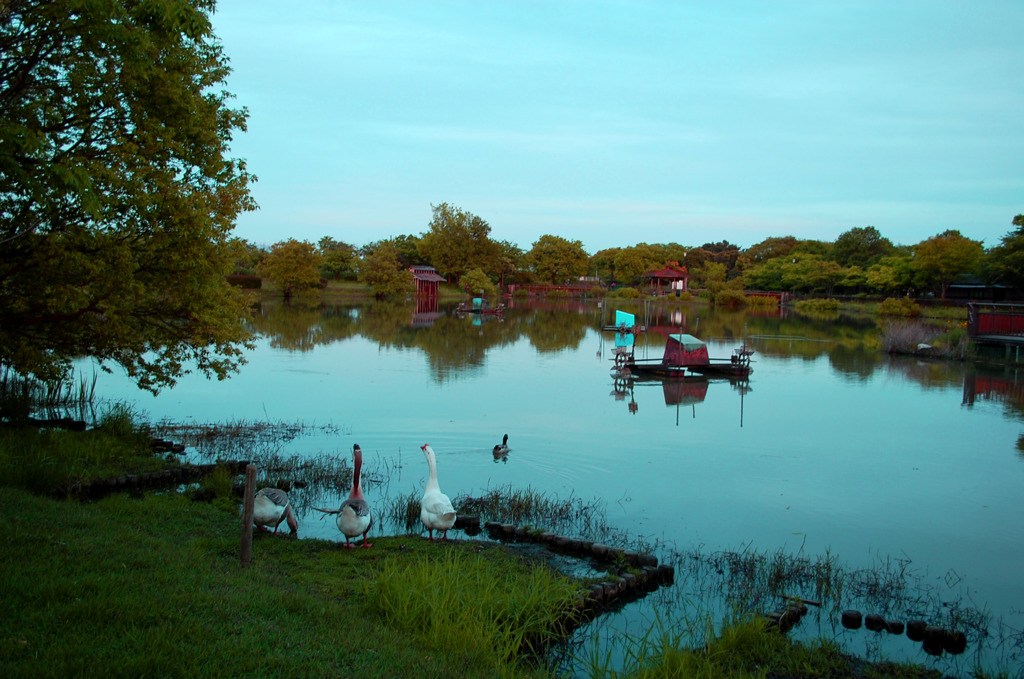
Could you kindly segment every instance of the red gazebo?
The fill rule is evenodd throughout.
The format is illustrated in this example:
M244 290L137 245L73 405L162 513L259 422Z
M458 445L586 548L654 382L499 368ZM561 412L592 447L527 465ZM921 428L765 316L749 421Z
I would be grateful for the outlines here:
M663 285L667 284L670 290L681 292L688 290L688 280L690 276L685 266L681 266L676 262L667 262L665 268L648 272L643 274L642 278L650 280L649 286L653 294L663 295Z
M439 289L439 283L446 280L439 275L434 267L413 265L408 268L412 274L416 282L418 297L423 295L437 297Z

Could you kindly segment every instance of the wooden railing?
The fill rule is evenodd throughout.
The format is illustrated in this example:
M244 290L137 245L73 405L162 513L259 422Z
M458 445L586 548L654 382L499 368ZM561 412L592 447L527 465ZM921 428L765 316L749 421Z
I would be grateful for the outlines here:
M1024 305L1016 304L990 304L968 303L968 332L971 337L991 335L1012 336L1024 336Z

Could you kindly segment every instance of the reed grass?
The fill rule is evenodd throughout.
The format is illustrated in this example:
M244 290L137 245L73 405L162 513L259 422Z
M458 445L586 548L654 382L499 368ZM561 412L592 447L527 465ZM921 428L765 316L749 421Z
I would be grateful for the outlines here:
M0 371L0 419L14 422L23 421L36 414L43 413L50 417L68 417L91 423L95 415L94 404L97 377L95 373L89 379L80 374L76 380L73 374L69 378L41 381L18 374L8 366L1 366Z
M612 529L608 523L603 503L597 500L586 501L574 495L567 498L560 498L537 490L531 487L521 488L502 486L488 489L478 496L462 494L455 497L453 503L460 513L478 514L482 521L493 521L529 526L537 526L560 533L571 534L587 539L607 536Z

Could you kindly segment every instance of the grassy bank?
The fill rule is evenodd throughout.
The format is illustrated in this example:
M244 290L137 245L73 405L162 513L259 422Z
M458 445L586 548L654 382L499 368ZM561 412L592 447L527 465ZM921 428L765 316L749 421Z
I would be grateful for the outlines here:
M25 490L30 468L16 476L0 474L0 584L0 665L8 676L54 677L233 676L500 677L551 677L559 673L544 662L543 647L562 638L562 626L577 600L580 584L502 545L475 540L431 542L416 534L374 538L372 549L345 549L335 541L256 534L251 565L243 569L239 557L241 530L237 498L230 496L230 482L204 502L176 490L133 495L119 493L94 502L52 498ZM832 643L796 644L758 620L744 619L719 630L708 630L706 621L692 620L665 630L640 630L636 638L622 638L626 667L613 667L608 659L595 656L577 663L584 675L594 677L776 677L782 679L821 677L935 677L939 674L911 665L875 665L844 656ZM94 436L115 436L113 426L105 432L67 432L60 437L18 429L13 437L0 436L0 461L5 469L29 453L52 468L88 473L89 464L77 468L71 464L96 447ZM158 458L135 432L122 431L121 465ZM118 465L115 458L98 458L91 464Z
M242 569L238 554L240 527L237 513L224 502L200 503L174 493L110 497L92 504L43 498L18 489L0 488L0 543L4 547L0 565L4 594L0 608L0 664L9 676L59 677L76 676L285 676L548 677L557 673L531 660L536 643L557 636L557 616L572 606L574 584L497 546L471 541L430 542L419 536L377 538L372 549L344 549L334 542L257 534L251 566ZM749 620L728 626L705 648L687 650L683 636L647 636L631 641L632 666L617 671L592 658L587 672L594 677L935 677L939 674L911 666L860 664L826 643L802 646Z
M535 672L524 664L509 664L510 654L526 649L513 642L541 633L557 602L571 602L566 582L546 572L538 577L516 558L472 542L431 543L419 537L378 538L372 549L343 549L333 542L257 534L251 566L242 569L239 559L240 524L236 513L222 505L193 502L180 495L114 496L92 504L46 499L21 490L0 488L0 511L7 518L0 526L0 575L5 587L0 610L0 663L8 676L66 677L71 676L367 676L529 676ZM516 611L497 634L486 610L473 610L478 585L488 591L492 603L525 591L535 599L487 607L499 611ZM487 580L485 563L500 569L503 578Z

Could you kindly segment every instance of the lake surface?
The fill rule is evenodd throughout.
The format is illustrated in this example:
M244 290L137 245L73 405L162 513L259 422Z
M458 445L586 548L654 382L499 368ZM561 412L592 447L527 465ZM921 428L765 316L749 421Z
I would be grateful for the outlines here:
M852 652L876 658L909 659L965 676L977 661L1020 677L1024 546L1024 459L1017 444L1024 428L1024 382L1013 368L887 357L878 350L879 323L868 317L805 318L788 312L722 314L701 306L613 305L576 301L511 305L503 319L456 316L452 310L385 306L334 306L307 310L266 304L252 323L260 338L239 375L220 383L192 375L157 397L138 391L121 374L99 374L96 391L101 397L130 402L150 419L196 423L302 422L310 429L283 445L282 455L350 457L353 442L360 444L367 462L367 499L377 507L391 497L421 492L427 469L419 446L429 442L437 454L440 488L452 497L506 487L533 489L548 496L601 502L609 525L654 547L655 554L676 566L676 590L626 606L580 633L610 639L618 628L637 635L653 619L668 620L708 590L707 582L688 575L686 564L736 553L834 559L850 573L873 569L904 574L916 590L884 612L859 607L886 603L850 596L848 607L901 619L946 616L934 623L971 627L968 653L934 659L906 638L841 628L834 610L813 612L796 633L834 637ZM749 385L715 381L682 390L659 382L625 383L612 375L613 332L602 331L616 308L632 311L649 330L637 338L636 356L661 357L666 332L688 332L707 341L711 357L726 357L744 341L755 350ZM335 525L311 511L300 516L300 536L339 540ZM497 463L490 451L507 432L511 452ZM382 522L370 536L405 530ZM342 494L323 501L336 507Z

